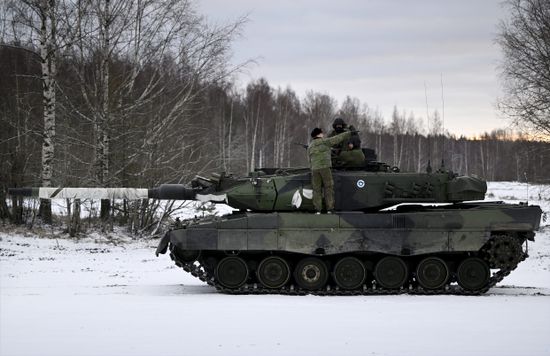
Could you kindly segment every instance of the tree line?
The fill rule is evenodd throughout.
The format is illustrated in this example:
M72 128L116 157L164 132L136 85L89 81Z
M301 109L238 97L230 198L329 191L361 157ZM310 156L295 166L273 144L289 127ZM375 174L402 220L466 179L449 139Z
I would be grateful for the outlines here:
M313 126L329 130L333 119L338 115L361 131L363 146L375 149L379 160L400 167L403 171L424 172L429 163L435 170L442 165L459 173L480 176L488 180L546 181L550 170L550 144L507 130L496 130L476 138L458 137L444 131L439 113L435 111L423 118L396 106L390 119L357 98L348 97L340 104L326 92L308 91L302 98L290 87L274 87L264 78L252 81L241 90L232 76L248 63L230 65L231 43L238 36L246 18L219 27L211 25L185 0L143 0L135 2L104 0L26 0L3 2L0 34L0 214L15 221L22 221L22 202L12 197L9 210L5 195L8 187L35 186L98 186L153 187L163 183L186 183L195 175L221 171L242 175L261 167L307 166L306 152L299 144L307 143ZM102 201L101 214L105 220L119 212L137 232L154 226L158 203L144 201L127 203L114 209L109 201ZM50 220L48 201L42 201L40 215L46 220ZM73 213L80 210L75 203Z

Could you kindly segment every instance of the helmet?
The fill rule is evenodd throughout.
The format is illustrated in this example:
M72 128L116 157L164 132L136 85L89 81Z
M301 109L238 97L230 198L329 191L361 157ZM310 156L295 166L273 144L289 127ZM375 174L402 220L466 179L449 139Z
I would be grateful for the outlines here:
M344 121L341 117L336 117L338 118L335 118L332 125L333 129L337 130L336 129L336 126L341 125L343 128L347 126Z

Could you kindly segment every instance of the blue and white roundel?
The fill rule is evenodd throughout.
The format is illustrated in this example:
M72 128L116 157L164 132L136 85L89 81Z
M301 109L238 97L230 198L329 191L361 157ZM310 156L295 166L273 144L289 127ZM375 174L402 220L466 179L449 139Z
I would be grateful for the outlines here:
M365 184L365 181L361 179L359 179L356 184L358 188L364 188Z

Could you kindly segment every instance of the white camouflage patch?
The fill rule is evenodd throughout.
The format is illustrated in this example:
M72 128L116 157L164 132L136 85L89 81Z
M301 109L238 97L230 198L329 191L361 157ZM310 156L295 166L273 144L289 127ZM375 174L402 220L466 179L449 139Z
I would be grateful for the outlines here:
M203 202L223 202L227 203L227 195L225 194L218 195L208 194L203 195L201 194L197 194L196 197L197 200Z
M299 190L296 190L294 194L293 193L292 202L292 206L298 208L301 206L302 202L302 197Z

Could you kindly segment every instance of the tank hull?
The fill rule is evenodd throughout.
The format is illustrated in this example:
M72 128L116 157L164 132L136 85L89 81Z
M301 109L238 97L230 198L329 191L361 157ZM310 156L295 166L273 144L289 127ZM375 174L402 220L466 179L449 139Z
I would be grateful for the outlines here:
M391 262L406 265L407 277L402 285L387 290L406 290L415 287L417 278L419 263L427 258L438 272L438 262L428 258L437 258L445 264L440 270L449 274L445 284L437 288L441 292L449 289L457 279L458 268L464 259L477 257L485 264L477 269L473 260L472 274L478 273L485 268L500 269L506 274L527 256L521 245L534 236L533 231L539 228L541 209L537 206L486 203L469 203L435 207L404 206L395 210L375 213L347 212L319 215L304 213L238 213L213 221L196 223L169 231L161 241L156 254L165 252L170 244L176 262L192 270L191 262L200 265L206 279L226 292L237 292L251 289L244 286L262 285L256 265L269 256L278 256L286 262L288 270L294 270L303 259L314 258L327 266L327 273L334 275L334 267L342 259L353 264L350 258L358 260L365 269L365 282L351 290L371 291L378 281L375 270L383 270L379 263L386 257L392 257ZM246 281L233 288L218 283L217 264L227 256L238 256L248 268ZM300 290L296 283L296 270L293 275L282 287L266 289L271 293L278 293L287 289ZM490 282L488 276L486 282L473 288L454 288L455 292L479 293L488 289ZM306 288L307 292L326 292L327 288L337 290L339 284L329 278L320 288ZM182 260L177 257L195 250L199 256L196 262ZM494 258L509 259L509 263L497 263ZM509 254L514 256L497 256Z

